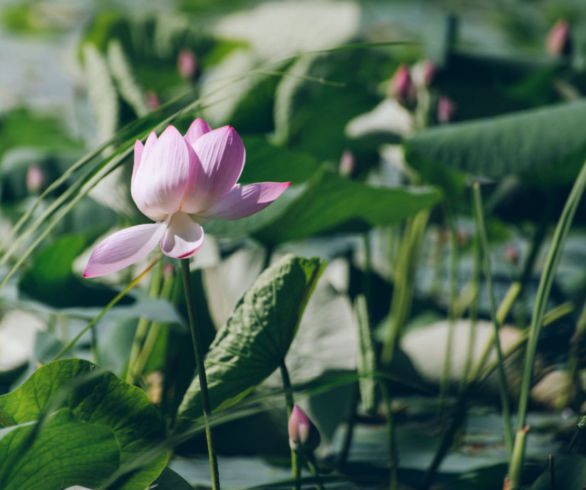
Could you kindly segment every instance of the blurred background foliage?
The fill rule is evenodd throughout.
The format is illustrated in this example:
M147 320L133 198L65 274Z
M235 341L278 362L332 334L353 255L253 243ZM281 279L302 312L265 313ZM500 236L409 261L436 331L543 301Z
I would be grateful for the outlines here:
M321 464L331 470L343 449L345 431L353 427L355 440L332 488L387 482L389 459L380 386L359 384L354 374L380 370L391 393L400 455L399 480L408 488L419 488L437 451L448 408L454 405L471 359L478 360L491 328L488 290L478 271L478 250L469 183L482 181L497 304L518 284L516 300L508 312L502 341L511 345L522 339L531 315L540 272L553 227L586 155L586 14L582 0L440 1L219 1L215 0L137 1L4 1L0 8L0 233L3 242L0 335L0 392L12 392L42 363L50 361L146 264L99 281L83 281L79 275L96 240L115 228L146 221L130 199L131 143L170 119L183 132L195 117L204 117L214 127L230 123L243 136L248 160L240 181L291 181L292 187L272 206L246 220L206 224L207 242L191 264L196 308L208 345L262 269L287 252L328 260L287 357L293 381L322 433ZM548 307L563 307L542 332L530 416L532 428L526 477L531 488L543 488L548 454L563 454L586 400L586 368L583 308L586 296L585 206L581 205L565 247ZM171 276L168 287L146 286L129 294L98 323L97 346L87 333L75 347L75 357L90 359L143 388L169 425L194 374L182 294L166 261L158 274ZM269 395L279 382L270 377L252 394L256 413L217 427L218 443L227 486L245 487L288 478L284 407ZM467 395L467 410L437 477L438 488L500 488L507 467L495 378L489 377ZM207 482L205 460L191 457L204 447L198 437L181 444L169 467L192 484ZM566 482L557 488L582 488L584 474L562 468L585 465L582 439L570 460L558 459ZM142 322L150 325L152 346L147 338L129 379L129 356ZM520 353L506 362L511 399L516 400L521 372ZM392 363L382 362L392 324L399 334ZM27 208L30 225L9 234ZM160 480L171 488L179 488L168 468ZM409 72L409 85L397 85L400 70ZM78 167L71 165L98 147L92 157Z

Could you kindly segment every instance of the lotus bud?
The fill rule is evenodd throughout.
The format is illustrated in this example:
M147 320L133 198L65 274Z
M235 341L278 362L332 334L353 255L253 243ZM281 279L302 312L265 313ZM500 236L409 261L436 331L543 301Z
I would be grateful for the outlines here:
M430 60L425 60L416 64L413 68L411 72L413 80L416 86L421 87L430 87L437 72L437 68L434 62Z
M413 106L416 100L416 93L414 84L409 70L407 66L401 65L396 71L391 81L390 88L390 95L402 105L406 107L410 107Z
M190 50L182 50L179 54L177 60L177 68L180 75L183 79L187 80L191 80L195 78L198 72L198 61L196 55Z
M289 444L292 450L302 452L311 452L319 446L321 438L318 430L305 413L295 404L289 418L288 424Z
M355 159L354 155L350 150L346 150L342 155L339 164L339 173L344 176L348 176L352 174L355 166Z
M30 193L37 193L42 187L44 183L44 175L42 169L37 165L33 165L28 168L26 179L26 187Z
M437 108L437 119L440 124L444 124L448 123L452 121L456 112L456 107L452 100L445 96L441 96L438 101Z
M150 110L154 110L158 108L161 104L159 98L155 92L151 90L152 91L147 91L145 94L146 103Z
M173 275L174 271L174 269L173 265L166 263L168 264L164 264L163 269L163 277L166 278L167 278Z
M517 263L519 259L519 254L518 250L516 246L511 244L506 247L505 252L505 257L507 261L513 264Z
M570 26L568 22L562 19L559 19L550 30L546 42L546 49L548 53L557 56L564 55L568 55L571 53L572 45L570 33Z

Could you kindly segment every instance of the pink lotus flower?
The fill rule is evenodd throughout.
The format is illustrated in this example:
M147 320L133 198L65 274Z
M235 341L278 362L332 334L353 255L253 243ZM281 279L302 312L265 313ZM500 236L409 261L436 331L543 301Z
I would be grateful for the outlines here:
M138 140L135 144L134 163L131 186L131 194L139 210L156 223L138 225L118 231L99 243L93 251L83 274L84 277L95 277L117 271L146 257L159 243L163 254L180 259L190 257L198 251L204 240L204 231L199 223L216 218L232 220L249 216L263 209L279 196L291 183L264 182L242 186L236 183L242 171L245 160L245 150L242 140L232 127L226 126L212 130L205 121L196 118L183 138L174 126L168 126L158 139L153 131L144 145Z

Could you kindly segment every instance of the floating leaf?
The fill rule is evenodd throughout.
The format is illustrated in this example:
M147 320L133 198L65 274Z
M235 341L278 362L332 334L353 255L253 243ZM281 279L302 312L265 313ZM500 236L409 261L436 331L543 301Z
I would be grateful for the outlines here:
M323 262L316 258L308 259L287 255L260 275L254 284L239 301L232 315L217 335L205 359L211 409L233 405L273 372L284 358L295 335L303 311L323 268ZM202 414L200 383L196 376L189 388L179 408L180 416L193 419Z
M406 143L409 162L418 168L421 160L429 165L438 165L477 176L500 178L511 175L522 175L547 185L572 182L586 154L586 133L582 130L586 124L586 101L582 100L498 117L428 129L417 134Z
M120 466L151 448L164 437L164 425L156 409L150 402L143 391L127 384L109 372L96 372L96 367L89 362L77 359L70 359L50 363L38 369L21 387L10 393L0 397L0 420L12 420L12 424L23 424L38 420L47 410L64 408L68 409L76 420L74 424L83 424L89 427L94 425L109 428L114 434L120 453ZM147 487L160 473L167 462L167 454L162 454L145 467L128 477L120 487L128 489ZM90 450L92 441L84 439L83 430L74 441L75 427L72 425L72 432L67 428L61 429L75 444L84 445ZM67 395L60 407L53 407L54 400L65 393ZM49 459L51 454L48 443L38 450L44 450ZM80 383L79 387L73 389L75 382ZM46 426L40 430L41 437Z

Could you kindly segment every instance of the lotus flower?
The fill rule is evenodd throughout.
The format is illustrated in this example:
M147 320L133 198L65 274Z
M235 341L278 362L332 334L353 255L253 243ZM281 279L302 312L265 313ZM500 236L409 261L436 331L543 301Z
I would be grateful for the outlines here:
M196 118L183 138L174 126L168 126L158 139L153 131L144 145L139 141L135 142L134 163L131 185L132 198L140 211L155 223L143 224L121 230L104 239L93 251L84 272L84 277L95 277L117 271L146 257L159 243L163 253L171 257L182 259L194 255L204 243L204 231L200 224L214 218L233 220L246 217L260 211L280 196L291 183L263 182L242 186L237 183L245 163L245 148L238 134L232 127L226 126L212 130L205 121Z

